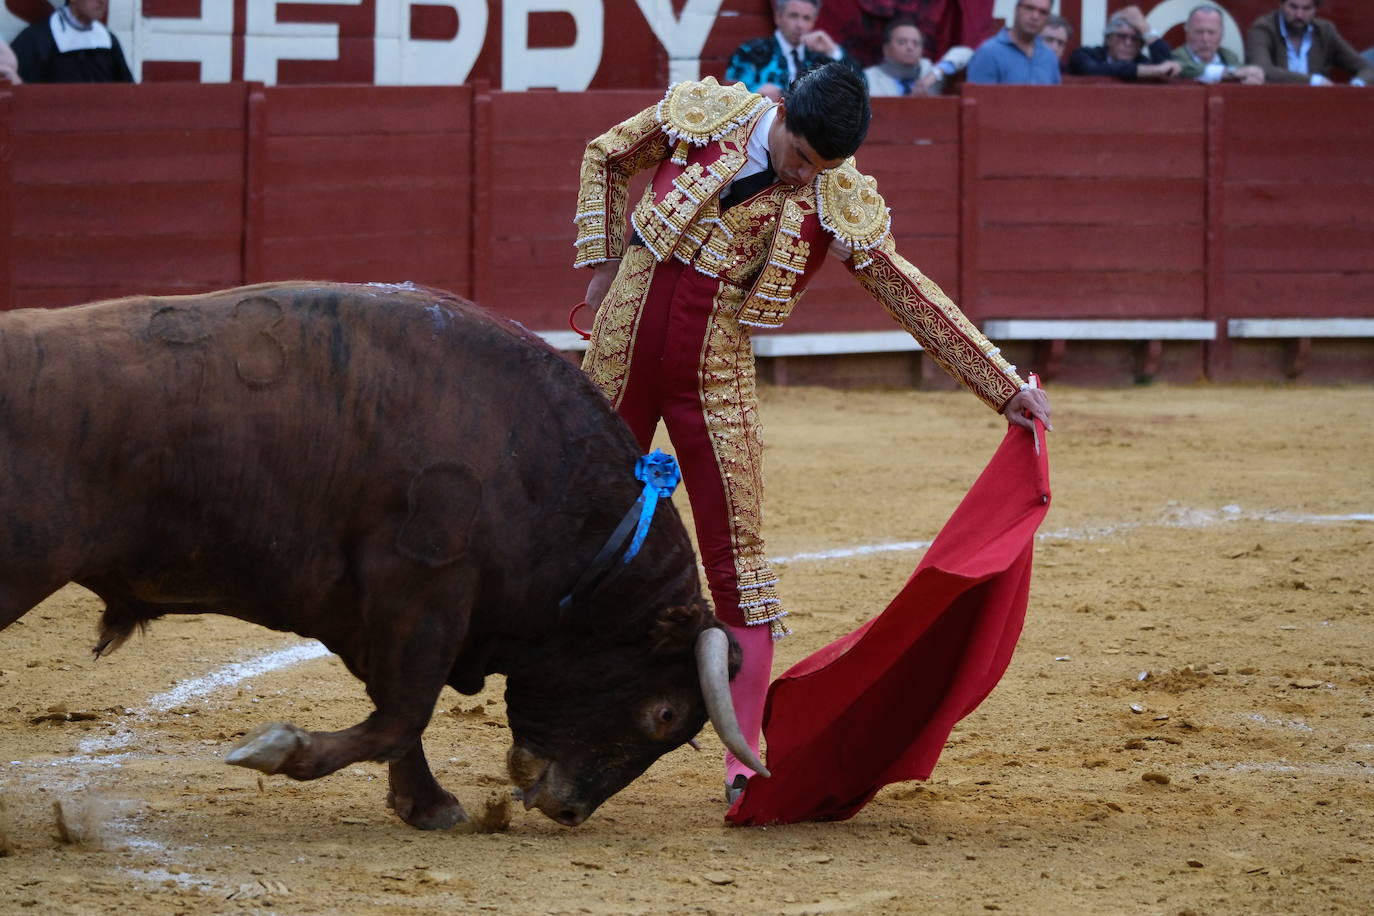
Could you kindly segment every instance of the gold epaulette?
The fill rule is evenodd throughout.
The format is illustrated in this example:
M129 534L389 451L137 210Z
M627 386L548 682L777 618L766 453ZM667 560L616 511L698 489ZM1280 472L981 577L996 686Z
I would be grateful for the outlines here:
M700 147L713 140L719 139L744 124L769 104L767 100L745 88L743 82L722 87L714 77L709 76L700 81L682 81L671 86L657 107L656 114L663 131L677 143L671 160L677 165L685 164L689 144Z
M816 196L818 204L818 217L823 227L853 249L856 270L866 267L873 259L865 253L881 244L890 231L891 220L890 212L876 187L876 180L859 172L852 156L839 166L822 172L816 179Z

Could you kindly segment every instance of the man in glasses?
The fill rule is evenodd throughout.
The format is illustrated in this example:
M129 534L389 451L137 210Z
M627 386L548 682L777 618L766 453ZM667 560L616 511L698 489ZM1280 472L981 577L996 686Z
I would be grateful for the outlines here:
M966 78L969 83L1058 85L1061 81L1057 55L1039 37L1051 13L1051 0L1019 0L1015 8L1011 24L981 45L970 60Z
M1149 26L1138 6L1129 6L1114 14L1108 21L1105 32L1105 45L1097 47L1079 47L1070 58L1069 70L1073 75L1106 76L1129 82L1141 80L1163 81L1177 75L1181 65L1172 58L1172 48Z

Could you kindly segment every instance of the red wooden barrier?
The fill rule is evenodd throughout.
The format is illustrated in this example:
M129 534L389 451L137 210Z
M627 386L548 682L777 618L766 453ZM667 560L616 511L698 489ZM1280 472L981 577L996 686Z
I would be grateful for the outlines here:
M8 122L11 141L10 184L4 189L15 217L7 240L12 264L12 303L17 306L59 306L132 293L183 293L231 285L240 281L244 183L243 131L245 86L241 85L160 84L147 86L107 85L27 85L13 89Z
M484 88L290 87L164 83L140 86L22 86L0 89L0 307L63 305L122 294L191 292L280 277L415 282L453 289L540 330L564 330L567 308L582 296L587 275L570 269L578 160L589 137L659 99L659 91L491 93ZM1229 372L1228 318L1374 316L1374 160L1363 153L1374 139L1374 92L1347 88L1075 86L976 87L959 99L875 100L875 123L859 161L892 206L899 249L977 319L1207 319L1218 323L1207 370L1219 378ZM815 281L785 332L891 330L895 326L834 263ZM1365 341L1341 345L1357 377L1374 372Z
M1202 318L1205 312L1204 266L1204 183L1206 158L1205 89L1190 87L1065 86L1061 87L966 86L965 151L976 159L966 163L963 201L966 208L964 295L966 309L982 318Z
M249 245L244 279L251 281L297 278L390 282L414 281L471 296L472 210L472 89L468 87L255 87L249 108L262 114L250 116L249 155L251 180Z
M574 217L581 159L588 141L614 124L655 103L663 94L657 91L613 90L587 93L492 93L478 99L479 121L483 126L481 166L474 180L483 190L474 242L478 267L475 299L532 327L545 330L565 330L568 310L582 298L588 278L587 272L573 270Z
M879 190L892 210L893 230L899 252L938 284L957 302L959 298L959 176L960 172L959 101L954 98L892 99L873 99L874 117L868 138L856 159L861 171L876 178ZM786 332L813 332L837 330L895 330L899 327L862 289L843 266L831 258L810 286L785 327Z
M1313 314L1350 317L1374 317L1374 154L1374 91L1338 88L1328 94L1303 91L1309 87L1274 87L1259 93L1235 91L1238 87L1217 90L1225 108L1219 124L1223 171L1215 190L1222 199L1224 265L1217 315L1280 317Z
M12 183L10 174L12 145L11 136L13 97L7 84L0 84L0 237L5 240L0 246L0 309L14 308L13 291L12 256L14 232Z

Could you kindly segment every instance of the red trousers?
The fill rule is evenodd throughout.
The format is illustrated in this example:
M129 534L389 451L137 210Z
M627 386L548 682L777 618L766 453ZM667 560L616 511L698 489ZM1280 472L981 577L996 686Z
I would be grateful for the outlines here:
M659 420L663 419L682 472L692 509L699 548L715 610L744 650L744 664L732 683L732 696L742 732L757 752L764 702L771 673L774 636L785 634L775 578L765 556L761 534L762 448L757 412L754 360L749 332L735 320L741 290L673 259L658 265L642 246L631 246L598 313L584 366L631 428L642 449L648 451ZM750 771L727 752L726 782Z

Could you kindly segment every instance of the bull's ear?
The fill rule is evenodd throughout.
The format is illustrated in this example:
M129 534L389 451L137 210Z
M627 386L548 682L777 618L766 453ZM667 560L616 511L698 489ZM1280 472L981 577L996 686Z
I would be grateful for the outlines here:
M704 600L694 599L687 604L668 606L660 610L651 637L651 651L657 653L692 652L699 632L707 625L710 611Z

